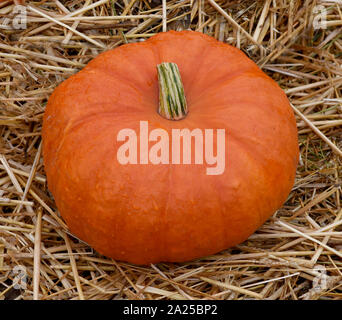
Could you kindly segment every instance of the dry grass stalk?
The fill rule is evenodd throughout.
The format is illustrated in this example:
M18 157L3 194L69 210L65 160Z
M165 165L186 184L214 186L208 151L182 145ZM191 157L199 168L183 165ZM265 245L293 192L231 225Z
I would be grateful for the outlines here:
M323 299L342 300L342 211L341 207L342 161L342 41L341 37L342 7L338 1L288 0L245 1L201 0L144 0L29 1L26 29L0 28L0 299L278 299ZM47 188L41 154L41 131L42 117L47 99L57 85L84 66L101 52L128 42L141 41L159 32L172 29L181 30L188 28L202 32L240 48L277 82L286 92L293 106L297 119L301 157L294 188L282 208L245 242L234 248L191 262L175 264L165 263L149 266L136 266L103 257L69 233ZM14 19L13 4L4 1L0 6L0 21L6 18ZM326 25L315 29L318 9L322 9L327 21ZM20 290L15 284L21 279L19 284L27 288Z

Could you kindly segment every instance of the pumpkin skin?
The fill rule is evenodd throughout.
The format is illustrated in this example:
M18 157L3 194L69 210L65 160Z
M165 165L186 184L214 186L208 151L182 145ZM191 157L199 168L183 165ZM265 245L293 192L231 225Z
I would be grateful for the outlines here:
M293 185L299 155L296 122L286 95L273 80L260 70L257 65L236 48L201 33L190 31L158 33L145 42L124 45L99 55L82 70L59 85L49 99L43 119L43 155L49 188L60 212L71 232L102 254L112 258L138 264L165 262L181 262L216 253L244 241L272 215L285 201ZM117 141L117 133L124 128L134 129L139 134L139 121L148 121L149 129L162 128L170 134L173 128L226 129L226 169L222 175L209 175L205 173L206 164L176 165L131 164L121 165L117 160L117 151L122 143ZM157 113L158 97L157 64L166 61L178 64L190 113L182 121L171 121L163 118Z

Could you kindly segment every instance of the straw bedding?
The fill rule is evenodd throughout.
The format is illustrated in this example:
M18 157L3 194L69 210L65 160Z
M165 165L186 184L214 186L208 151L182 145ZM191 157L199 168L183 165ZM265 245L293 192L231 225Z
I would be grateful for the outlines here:
M342 299L342 211L341 207L342 139L342 1L282 0L248 1L190 0L179 1L135 0L43 0L28 1L26 29L15 29L11 23L17 16L10 1L0 2L0 196L0 299L228 299ZM166 263L142 267L112 260L100 255L69 233L47 188L41 152L41 134L42 118L47 99L57 85L80 69L102 51L130 42L142 41L159 32L167 30L182 30L188 28L202 32L240 48L283 88L291 101L297 120L301 156L294 187L283 207L246 241L238 246L208 257L185 263L174 264Z

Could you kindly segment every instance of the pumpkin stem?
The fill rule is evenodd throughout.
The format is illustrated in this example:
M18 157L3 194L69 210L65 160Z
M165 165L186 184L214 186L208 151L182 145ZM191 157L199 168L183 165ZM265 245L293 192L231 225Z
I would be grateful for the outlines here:
M188 112L187 104L186 102L183 85L178 67L175 63L163 62L157 66L158 73L159 91L159 107L158 111L161 116L169 120L179 120L185 118Z

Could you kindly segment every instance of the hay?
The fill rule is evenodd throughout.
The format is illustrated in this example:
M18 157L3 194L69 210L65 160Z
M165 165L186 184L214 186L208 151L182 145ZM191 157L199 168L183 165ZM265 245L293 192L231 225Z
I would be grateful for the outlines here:
M0 158L0 299L254 299L342 299L342 212L341 207L342 145L342 5L337 1L288 0L240 1L187 0L183 1L129 0L84 0L29 1L27 28L23 30L0 29L0 129L1 133ZM180 30L189 28L200 31L240 48L250 57L286 91L296 113L301 154L295 185L284 206L244 243L215 255L182 264L164 263L143 267L116 261L101 256L69 233L47 188L41 154L41 133L42 117L47 99L57 85L77 71L101 52L128 42L141 41L163 30ZM12 3L4 1L0 5L0 19L15 17ZM326 28L314 28L317 18L323 8L327 19Z

